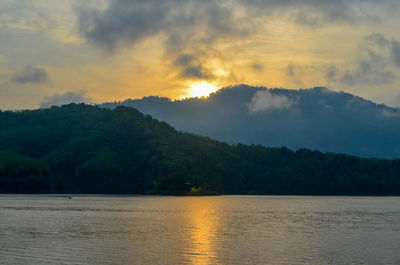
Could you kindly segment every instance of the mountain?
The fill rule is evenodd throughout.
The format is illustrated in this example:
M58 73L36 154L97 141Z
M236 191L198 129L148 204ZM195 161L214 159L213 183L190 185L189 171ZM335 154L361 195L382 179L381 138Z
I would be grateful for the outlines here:
M285 146L291 149L297 150L303 148L315 149L325 152L334 152L345 153L363 157L400 158L400 110L383 105L376 104L372 102L345 92L335 92L323 87L296 90L278 89L267 89L263 87L252 87L244 85L224 88L212 94L206 98L195 98L173 101L167 98L149 97L133 100L129 99L122 102L106 103L99 106L110 108L114 108L118 106L131 106L160 120L165 121L177 129L182 131L194 133L230 143L257 144L273 147Z
M28 111L0 112L0 192L8 193L124 193L193 195L216 194L324 194L375 195L400 194L400 160L368 159L339 154L325 153L303 149L294 152L286 148L268 148L257 145L229 145L205 137L179 132L164 122L160 122L130 107L118 107L113 110L82 104L71 104L60 107ZM198 101L201 107L204 102Z

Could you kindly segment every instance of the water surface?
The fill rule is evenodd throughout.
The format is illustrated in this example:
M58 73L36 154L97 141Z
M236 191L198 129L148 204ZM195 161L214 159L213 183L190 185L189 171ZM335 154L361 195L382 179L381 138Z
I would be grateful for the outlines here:
M251 196L185 197L131 197L75 196L71 199L61 196L40 196L0 195L0 264L7 264L347 264L400 264L400 197L307 197Z

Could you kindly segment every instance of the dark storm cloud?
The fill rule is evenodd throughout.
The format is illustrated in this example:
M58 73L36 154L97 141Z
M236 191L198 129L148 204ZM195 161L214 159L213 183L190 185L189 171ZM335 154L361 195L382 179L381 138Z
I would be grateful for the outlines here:
M30 65L27 65L22 69L11 77L11 82L23 84L40 84L47 83L50 81L48 75L48 74L44 69Z
M78 13L79 23L79 30L84 37L91 42L105 49L112 50L123 44L133 44L145 37L157 34L161 30L168 24L168 15L170 8L167 2L159 1L130 1L118 0L110 2L107 9L103 11L99 11L95 9L85 8L79 9Z
M111 51L122 46L135 44L145 38L163 34L167 35L167 45L172 49L185 43L196 40L205 43L215 41L216 38L235 35L244 35L248 34L248 30L241 21L236 20L233 15L233 9L218 1L209 0L199 1L189 0L185 1L181 0L152 0L148 1L134 0L129 1L125 0L116 0L110 2L108 6L105 10L98 10L91 8L78 8L79 28L80 32L89 42Z
M316 26L326 23L342 22L353 23L358 17L353 9L354 4L360 1L324 0L205 0L200 1L192 0L114 0L103 10L98 10L94 8L78 8L78 13L80 33L91 43L111 51L127 45L132 45L146 38L163 34L166 38L165 48L175 51L183 48L188 44L202 44L209 45L220 39L228 37L243 37L258 32L263 26L259 19L276 15L289 14L297 24L309 26ZM369 2L375 2L375 0L369 0Z

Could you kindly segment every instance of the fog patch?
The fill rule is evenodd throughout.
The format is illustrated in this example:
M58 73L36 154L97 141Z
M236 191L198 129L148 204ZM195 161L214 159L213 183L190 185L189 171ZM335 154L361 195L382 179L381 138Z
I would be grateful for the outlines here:
M290 108L294 103L289 97L282 95L278 95L274 94L267 90L258 90L253 96L250 103L248 105L249 112L252 114L272 110L277 110Z
M395 110L387 109L383 109L381 112L382 115L387 118L395 118L400 117L400 112Z
M52 106L60 106L72 103L88 103L90 100L90 98L86 96L86 92L67 92L60 94L56 94L52 96L45 98L40 105L40 108L49 108Z

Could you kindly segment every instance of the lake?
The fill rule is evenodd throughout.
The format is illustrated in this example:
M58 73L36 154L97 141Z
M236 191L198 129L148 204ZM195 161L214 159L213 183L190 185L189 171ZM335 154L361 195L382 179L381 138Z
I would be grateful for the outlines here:
M295 196L226 196L204 197L168 197L148 196L126 197L100 196L74 196L70 199L61 195L0 195L0 264L7 264L347 264L400 264L400 197L317 197Z

